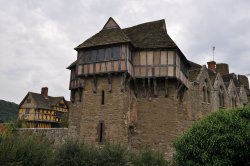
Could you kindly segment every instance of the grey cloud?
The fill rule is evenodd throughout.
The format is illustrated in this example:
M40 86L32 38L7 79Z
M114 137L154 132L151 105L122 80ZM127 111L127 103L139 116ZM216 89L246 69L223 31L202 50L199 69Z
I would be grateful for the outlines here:
M248 64L250 60L250 51L249 47L250 39L250 33L248 29L250 26L250 11L247 9L250 4L248 0L237 1L232 0L210 1L186 0L159 0L155 1L141 0L128 0L124 1L112 0L83 0L79 1L55 0L36 1L32 0L18 0L8 1L0 0L0 67L0 78L1 82L0 91L0 99L10 100L19 103L24 96L29 91L39 92L42 86L48 86L50 95L58 96L64 96L69 100L69 92L68 88L69 78L69 71L65 69L76 57L76 53L73 48L100 30L111 15L122 28L132 26L141 23L165 18L168 32L186 56L190 60L203 64L212 59L212 46L216 46L216 61L229 63L232 72L245 74L250 73L250 69Z

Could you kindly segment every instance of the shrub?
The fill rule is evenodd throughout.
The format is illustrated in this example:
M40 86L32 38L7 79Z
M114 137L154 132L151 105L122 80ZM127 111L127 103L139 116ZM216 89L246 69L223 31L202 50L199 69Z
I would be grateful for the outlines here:
M128 164L129 162L129 154L126 148L119 144L107 144L100 148L99 149L98 164L104 166L124 166Z
M97 152L95 148L89 145L87 145L83 143L78 142L78 141L69 140L57 149L57 153L55 155L55 165L62 166L79 166L97 165L98 152Z
M128 153L126 149L123 146L114 144L110 144L104 145L101 147L95 147L76 141L69 140L66 143L59 147L57 151L58 151L55 155L55 165L64 166L69 166L67 165L76 166L90 166L88 165L113 166L111 165L118 166L127 165L128 161Z
M220 110L216 112L196 123L173 144L176 149L176 153L175 157L176 161L179 165L239 165L245 165L249 164L250 154L250 107L241 108L230 110Z
M0 165L8 166L9 165L22 165L26 166L27 165L38 166L45 165L49 165L51 155L51 151L48 144L44 138L37 137L31 136L6 135L1 135L0 138Z
M133 165L140 166L167 166L168 164L167 160L165 160L163 154L159 152L156 152L152 150L148 149L145 150L140 152L141 153L135 154L132 156L132 161Z

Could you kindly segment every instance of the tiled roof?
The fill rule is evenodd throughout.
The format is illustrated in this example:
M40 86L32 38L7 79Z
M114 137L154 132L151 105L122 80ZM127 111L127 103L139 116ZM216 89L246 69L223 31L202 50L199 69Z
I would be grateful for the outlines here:
M248 89L246 89L247 96L250 96L250 90Z
M165 25L165 19L161 20L140 24L132 27L122 29L118 26L117 26L113 28L104 28L99 32L85 41L74 49L78 50L82 48L88 48L97 46L101 46L114 44L127 43L131 43L135 48L142 49L150 49L163 48L174 49L179 51L182 57L187 62L188 66L189 64L186 58L178 47L168 34Z
M234 73L229 73L231 74L223 75L222 78L225 83L229 82L227 83L229 83L231 79L232 79L236 87L240 87L240 85L241 85L236 76Z
M216 72L215 74L211 69L208 69L208 74L212 84L214 84L216 76Z
M118 27L107 29L103 29L99 32L85 41L83 43L76 47L76 49L98 46L112 44L120 43L129 42L136 48L177 48L177 46L174 42L169 36L165 28L165 20L159 20L157 21L149 22L141 24L131 27L123 29L120 29L120 27Z
M36 93L32 92L27 93L34 99L37 104L35 107L36 108L52 109L52 106L55 106L59 101L64 100L64 97L53 97L49 96L47 97L41 94Z
M70 69L75 67L76 65L77 60L75 61L70 65L66 68L69 69Z
M189 70L189 77L188 78L190 82L194 82L198 76L199 72L200 74L201 68L196 68L198 69Z
M198 68L202 68L202 66L201 65L196 63L189 60L190 68L189 70L198 69Z
M127 36L131 39L132 45L136 48L177 48L177 46L174 42L169 36L165 28L165 20L157 20L159 21L155 21L141 24L131 27L123 29L123 30Z
M103 29L99 32L90 38L85 41L81 44L74 49L76 49L92 47L97 46L107 45L112 44L123 43L130 42L130 40L123 31L118 27L114 28L108 29Z

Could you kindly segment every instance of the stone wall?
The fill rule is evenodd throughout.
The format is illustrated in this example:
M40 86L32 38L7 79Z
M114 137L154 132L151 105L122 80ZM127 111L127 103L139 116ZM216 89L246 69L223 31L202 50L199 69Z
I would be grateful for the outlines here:
M67 140L69 138L68 133L68 128L21 128L17 130L18 134L31 134L45 136L48 140L52 141L55 145L61 144Z
M98 143L98 136L100 131L97 129L101 121L104 125L103 135L103 139L106 141L127 143L128 137L127 127L126 120L127 119L126 115L129 107L128 100L128 91L124 92L121 88L121 84L122 76L118 75L112 75L111 78L111 92L110 89L110 85L107 77L103 76L98 77L96 85L96 92L93 92L94 86L93 82L93 78L90 77L85 80L84 90L82 94L82 102L77 101L72 105L71 109L69 125L70 130L68 131L74 135L85 142L92 143ZM102 94L104 91L104 104L101 103Z
M195 82L190 82L188 89L184 88L184 94L181 100L179 92L181 86L179 80L168 78L167 89L165 79L159 79L155 82L154 78L131 79L125 91L123 89L123 76L118 74L110 76L104 75L96 77L96 84L91 76L85 78L84 82L83 93L76 93L76 98L71 108L69 118L69 135L92 144L99 144L98 138L100 134L99 125L101 121L104 125L103 134L103 139L107 142L117 142L127 144L129 148L136 150L140 150L147 147L164 152L167 158L171 158L174 152L173 144L174 140L190 127L196 121L214 111L219 110L219 87L223 88L225 108L231 108L229 98L230 94L236 91L235 87L230 85L228 90L219 74L212 81L208 73L207 68L203 67ZM204 85L209 91L209 96L204 101L203 92ZM82 100L79 102L79 94L82 94ZM104 104L102 104L102 98L104 95Z
M136 127L131 136L131 142L132 148L138 150L149 147L153 149L158 150L165 153L166 157L171 158L174 151L172 144L175 139L189 127L192 123L191 113L185 109L186 102L185 101L186 96L184 96L184 100L180 101L177 97L176 90L176 83L172 82L169 82L168 87L168 96L163 95L159 92L157 97L137 99L138 111Z

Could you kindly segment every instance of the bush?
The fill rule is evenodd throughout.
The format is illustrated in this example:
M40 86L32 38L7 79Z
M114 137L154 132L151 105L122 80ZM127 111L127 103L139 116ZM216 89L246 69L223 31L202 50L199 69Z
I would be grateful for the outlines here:
M241 165L247 165L250 160L250 107L241 108L232 110L220 110L216 112L196 123L173 144L176 149L176 153L175 157L176 161L179 165Z
M55 165L62 166L68 166L68 165L72 166L76 166L80 165L83 166L92 165L96 165L97 161L97 152L93 147L77 141L68 140L68 141L58 148L57 151L58 151L55 155Z
M49 165L50 160L51 156L51 151L49 147L49 145L44 138L31 136L6 135L1 135L0 138L0 165L8 166L11 165L18 165L23 166L30 165L34 166Z
M99 148L88 145L77 141L71 141L68 141L60 147L59 146L58 151L55 158L55 165L64 166L69 166L67 165L76 166L87 166L91 165L112 166L112 165L117 166L126 165L128 162L128 157L127 150L123 147L120 145L114 145L110 144L104 145L105 146Z
M95 147L90 145L85 144L81 142L70 140L61 145L56 147L51 145L48 140L43 137L39 136L32 136L33 133L24 135L18 135L18 131L17 133L8 132L0 136L0 165L8 166L12 165L23 166L29 165L34 166L38 165L41 166L46 165L71 166L90 166L94 165L99 166L128 166L126 165L145 166L150 165L157 166L163 166L168 165L162 154L149 150L143 151L142 153L134 154L127 150L127 148L119 144L107 144ZM15 131L11 123L7 131Z
M145 150L140 152L141 153L136 154L135 153L133 158L132 156L132 163L137 166L167 166L168 164L167 160L165 160L163 154L159 152L156 152L152 150L148 149Z
M99 165L106 166L124 166L128 164L129 162L129 154L125 147L119 144L107 144L100 148L99 151L98 161Z

